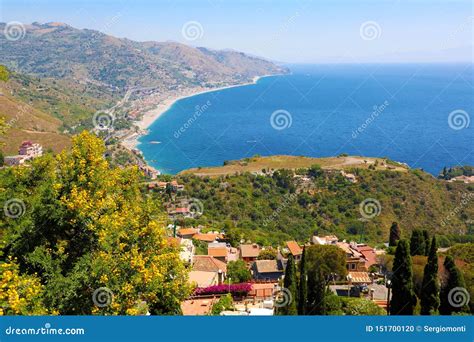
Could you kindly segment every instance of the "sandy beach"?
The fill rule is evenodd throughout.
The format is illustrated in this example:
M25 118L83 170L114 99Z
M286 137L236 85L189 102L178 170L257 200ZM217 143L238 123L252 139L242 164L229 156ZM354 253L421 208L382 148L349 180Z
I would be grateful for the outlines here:
M146 131L160 116L171 108L175 102L185 98L201 94L218 91L231 88L249 85L257 83L259 79L271 76L277 76L275 75L263 75L254 77L252 81L245 83L232 85L216 88L210 88L206 89L198 88L193 88L184 90L184 94L180 94L179 96L172 96L164 100L154 108L144 113L140 120L133 123L140 129L140 133L134 133L123 138L121 144L129 150L136 149L138 144L139 144L138 139L142 136L146 134Z

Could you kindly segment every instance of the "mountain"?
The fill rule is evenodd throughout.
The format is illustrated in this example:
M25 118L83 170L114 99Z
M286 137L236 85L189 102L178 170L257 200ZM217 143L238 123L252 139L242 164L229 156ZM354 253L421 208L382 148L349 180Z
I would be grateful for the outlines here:
M117 38L94 30L84 29L77 29L62 23L33 24L25 26L26 32L24 38L16 41L8 41L4 35L0 35L0 63L12 70L42 77L51 77L61 79L72 79L83 83L92 84L118 91L134 86L171 89L178 86L190 86L197 85L210 86L248 81L256 76L286 72L285 68L279 67L268 61L233 51L217 51L204 48L196 48L174 42L138 42L123 38ZM0 23L0 30L4 29L6 23Z

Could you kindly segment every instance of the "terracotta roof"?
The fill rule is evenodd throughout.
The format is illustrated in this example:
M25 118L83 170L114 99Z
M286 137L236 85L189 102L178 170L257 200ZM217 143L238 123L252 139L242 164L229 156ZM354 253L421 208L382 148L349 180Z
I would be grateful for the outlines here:
M194 235L198 233L198 230L194 228L183 228L178 230L178 235L184 236L185 235Z
M212 242L219 238L223 238L221 234L210 233L202 234L200 233L195 235L194 234L193 239L194 239L206 242Z
M240 245L241 255L243 257L247 257L254 258L259 256L260 252L260 248L258 245L254 244L246 244L244 245Z
M212 299L195 299L183 301L181 304L181 307L183 315L190 315L194 316L199 315L208 315L216 299L210 298Z
M293 241L287 241L286 244L290 252L293 256L297 256L302 255L303 250L302 249L298 244L297 242Z
M197 284L197 287L201 287L202 288L211 286L217 284L217 280L218 274L217 272L195 271L194 270L189 272L189 282Z
M208 255L215 257L227 257L228 253L227 248L225 247L208 247Z
M269 273L282 272L282 269L280 269L277 260L259 260L255 261L255 266L258 272L261 273Z
M193 263L192 270L194 271L217 272L220 270L226 273L227 271L227 267L225 263L217 259L212 256L199 255L195 255L193 259Z
M374 249L372 247L368 246L360 246L359 248L358 246L358 251L362 254L365 259L367 260L365 264L367 268L371 266L372 265L377 264L376 256L377 256Z
M190 211L188 207L182 207L180 208L176 208L174 211L174 213L189 213Z
M368 284L372 282L372 281L369 276L368 272L350 272L348 273L352 278L351 282L354 283L366 283Z

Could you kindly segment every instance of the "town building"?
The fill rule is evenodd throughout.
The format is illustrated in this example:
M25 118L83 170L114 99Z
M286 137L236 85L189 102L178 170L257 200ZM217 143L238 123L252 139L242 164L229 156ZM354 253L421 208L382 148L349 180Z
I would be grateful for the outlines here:
M253 278L256 280L276 282L283 276L284 272L283 266L280 260L257 260L252 263Z
M300 261L302 256L303 250L296 241L290 241L286 242L286 245L289 251L289 252L293 257L296 262L298 262Z
M257 244L241 244L239 248L240 250L240 258L248 264L250 264L255 261L256 261L260 253L261 249Z
M20 146L19 151L19 155L28 156L30 160L31 159L42 156L43 154L43 149L41 145L37 143L34 143L30 141L24 141Z
M5 165L10 166L18 166L22 165L28 160L27 156L21 155L16 155L14 156L6 156L4 157L4 161Z
M215 246L215 247L208 245L208 255L213 257L225 263L227 263L228 259L228 250L226 246Z

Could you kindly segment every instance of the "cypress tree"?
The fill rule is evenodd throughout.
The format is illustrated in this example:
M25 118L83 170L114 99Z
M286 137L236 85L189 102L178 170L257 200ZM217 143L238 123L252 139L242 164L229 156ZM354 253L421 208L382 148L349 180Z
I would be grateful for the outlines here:
M424 254L425 256L429 256L430 250L430 241L429 234L427 230L423 230L423 236L425 244L425 250Z
M401 235L400 233L400 229L397 222L393 222L390 229L389 242L389 246L396 246L398 241L399 240L400 240Z
M447 256L444 261L444 265L446 273L446 280L444 285L441 290L440 299L440 306L439 310L441 315L450 315L453 313L463 311L466 309L466 305L453 307L449 301L449 294L454 288L462 289L466 287L464 279L462 274L456 265L452 256ZM462 296L462 292L458 293ZM461 300L464 299L460 296ZM453 297L453 294L450 295Z
M416 298L413 287L413 279L412 262L409 250L409 243L405 240L400 240L397 246L393 265L392 286L392 297L390 303L390 313L393 315L413 315L414 308L416 304Z
M308 305L306 309L306 315L324 315L326 305L325 301L326 293L326 286L323 271L319 265L318 265L308 273Z
M421 294L421 315L430 315L437 314L440 303L440 298L438 278L438 262L437 249L436 238L434 235L431 242L430 252L428 257L427 264L425 265L423 278Z
M297 305L296 301L297 291L296 268L294 258L290 253L287 263L285 272L284 283L284 287L288 292L290 296L289 298L284 297L289 301L286 305L278 310L280 315L297 315Z
M410 252L411 256L420 255L424 255L425 253L425 246L423 234L419 229L416 229L412 231L412 233L410 241Z
M298 315L305 315L306 313L307 297L307 272L305 259L306 249L304 246L302 256L300 263L300 277L298 291Z

